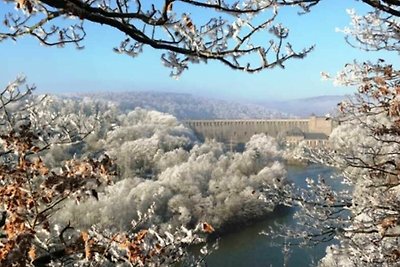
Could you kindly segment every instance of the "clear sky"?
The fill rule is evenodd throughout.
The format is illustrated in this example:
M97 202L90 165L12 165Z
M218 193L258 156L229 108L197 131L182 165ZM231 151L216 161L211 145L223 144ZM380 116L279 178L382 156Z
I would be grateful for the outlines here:
M320 74L321 70L335 74L347 63L355 59L362 60L393 57L397 55L379 53L365 52L352 48L345 43L343 34L336 32L335 28L342 28L348 25L350 21L345 8L353 8L361 12L367 10L365 5L353 0L324 0L308 14L299 16L295 13L299 10L291 7L282 10L279 18L290 30L290 39L294 47L298 49L315 44L315 50L305 59L288 62L285 69L266 70L256 74L248 74L230 69L220 64L213 62L206 64L191 65L178 81L169 77L170 70L162 65L160 59L161 52L146 48L139 57L133 58L112 52L112 48L118 44L124 36L103 26L91 25L86 24L88 34L84 50L77 50L73 47L59 48L42 46L33 38L25 37L15 42L8 40L0 42L1 71L0 76L0 83L2 87L19 74L26 74L29 82L36 84L40 92L50 92L61 93L68 92L149 90L154 91L185 92L203 96L234 100L241 100L259 102L277 99L290 99L322 95L331 95L351 93L351 89L333 87L332 82L321 81ZM4 17L9 5L0 1L0 17Z

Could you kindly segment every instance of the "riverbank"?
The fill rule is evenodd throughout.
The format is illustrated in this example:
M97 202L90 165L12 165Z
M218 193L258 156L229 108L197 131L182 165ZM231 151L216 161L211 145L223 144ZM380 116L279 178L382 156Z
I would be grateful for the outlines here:
M308 247L292 246L289 254L284 256L284 244L293 241L288 238L277 238L270 235L265 235L259 234L264 231L268 233L271 231L277 232L282 231L283 226L294 227L297 223L293 216L296 208L278 207L273 212L261 220L253 221L249 224L236 227L224 232L217 237L221 237L219 244L219 249L206 258L207 267L257 267L274 266L279 267L284 265L285 261L289 267L294 267L316 265L319 260L325 255L326 246L333 242L320 244L314 247ZM336 170L320 165L312 164L307 166L293 165L288 165L288 179L292 181L297 185L301 187L306 186L305 177L315 178L321 175L328 180L331 176L336 174ZM210 245L215 241L216 235L209 239Z

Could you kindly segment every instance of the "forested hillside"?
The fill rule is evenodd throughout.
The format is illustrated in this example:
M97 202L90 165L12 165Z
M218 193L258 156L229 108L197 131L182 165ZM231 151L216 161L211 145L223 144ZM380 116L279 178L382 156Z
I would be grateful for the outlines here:
M106 93L101 93L83 94L75 95L75 97L88 97L94 99L100 99L114 102L122 111L132 110L138 107L168 113L173 115L180 120L189 119L231 119L280 118L291 117L289 114L272 109L267 108L261 105L241 103L237 103L209 98L200 97L189 94L175 93L151 92L110 92Z

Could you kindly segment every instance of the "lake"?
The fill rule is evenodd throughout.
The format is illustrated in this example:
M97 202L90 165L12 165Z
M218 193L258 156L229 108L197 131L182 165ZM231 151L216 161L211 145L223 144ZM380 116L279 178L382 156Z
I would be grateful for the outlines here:
M273 238L265 235L261 235L260 232L265 231L270 227L278 231L281 225L294 225L295 222L293 218L294 208L283 208L274 213L273 216L245 227L239 230L222 236L218 247L220 248L207 257L206 261L207 267L256 267L279 266L284 266L283 243L283 238ZM328 244L326 243L310 248L292 247L287 265L295 267L314 266L325 254L325 249ZM308 166L288 166L288 178L299 186L305 187L305 177L315 178L322 175L328 183L329 176L336 174L335 170L321 165L310 165ZM333 183L339 183L335 179Z

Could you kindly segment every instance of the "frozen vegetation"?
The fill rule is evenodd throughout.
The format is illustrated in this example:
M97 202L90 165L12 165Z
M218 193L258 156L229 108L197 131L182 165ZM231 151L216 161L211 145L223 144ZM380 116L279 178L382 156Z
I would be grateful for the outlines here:
M49 110L55 110L62 114L69 114L72 110L79 111L74 113L79 120L95 121L95 130L85 139L73 146L54 146L43 157L44 161L56 168L63 160L72 156L79 157L86 155L93 155L102 150L115 160L118 166L118 173L116 183L103 189L99 194L99 199L91 198L77 206L72 201L58 214L58 219L65 222L73 218L73 224L83 227L95 224L105 226L114 226L119 229L128 229L132 220L137 219L137 211L144 213L155 203L155 212L151 224L194 227L199 221L208 221L218 230L223 231L225 227L245 223L264 216L271 212L278 202L277 193L285 184L285 170L277 143L273 138L263 135L255 135L246 145L243 153L226 152L222 144L213 141L199 142L191 130L187 128L172 115L138 108L127 113L120 113L113 104L86 98L82 102L71 99L63 100L54 97L49 103Z
M189 94L177 93L151 92L131 92L124 92L118 93L116 92L84 94L78 94L77 97L89 97L93 99L97 99L111 101L123 111L132 110L138 107L151 110L156 110L162 112L171 114L180 120L191 119L234 119L279 118L294 117L287 113L279 111L273 108L266 108L265 106L254 104L238 103L227 101L201 97Z
M279 203L296 207L294 214L300 228L292 229L281 227L284 233L269 231L270 235L298 240L300 244L313 246L336 239L336 244L328 247L326 257L317 263L321 266L400 266L400 212L400 72L398 68L400 13L399 0L363 1L366 13L362 15L349 8L350 26L341 29L349 45L368 51L384 51L384 56L369 57L362 62L347 63L334 79L327 73L321 72L323 79L332 79L335 85L357 87L356 97L338 104L340 125L331 135L331 147L326 150L308 150L306 156L337 168L343 173L343 182L354 189L336 190L320 176L316 179L306 178L307 189L287 184L280 152L275 140L262 134L253 136L242 153L226 152L221 144L211 141L200 143L189 129L185 128L177 119L244 118L286 117L285 115L260 108L200 99L187 96L172 97L168 94L122 94L84 95L77 99L31 98L32 87L26 86L23 77L11 83L0 92L0 204L0 266L109 266L118 264L132 266L172 266L186 257L186 246L203 240L194 232L212 233L214 229L221 230L232 224L247 222L266 215ZM287 60L305 58L315 47L300 48L290 43L289 30L280 21L278 14L283 8L297 6L299 14L311 12L322 0L249 0L232 3L228 1L163 1L154 5L144 1L35 1L31 0L15 1L5 0L6 7L0 33L0 41L15 40L28 35L36 37L42 44L63 47L69 43L83 49L87 27L102 24L119 33L123 38L113 51L134 57L140 54L145 46L163 50L161 62L171 70L170 76L177 78L192 64L216 61L230 68L250 73L285 65ZM192 16L199 9L207 10L203 23ZM290 247L285 245L285 257L290 255ZM177 7L175 2L182 2L187 9ZM136 223L144 217L147 225Z

